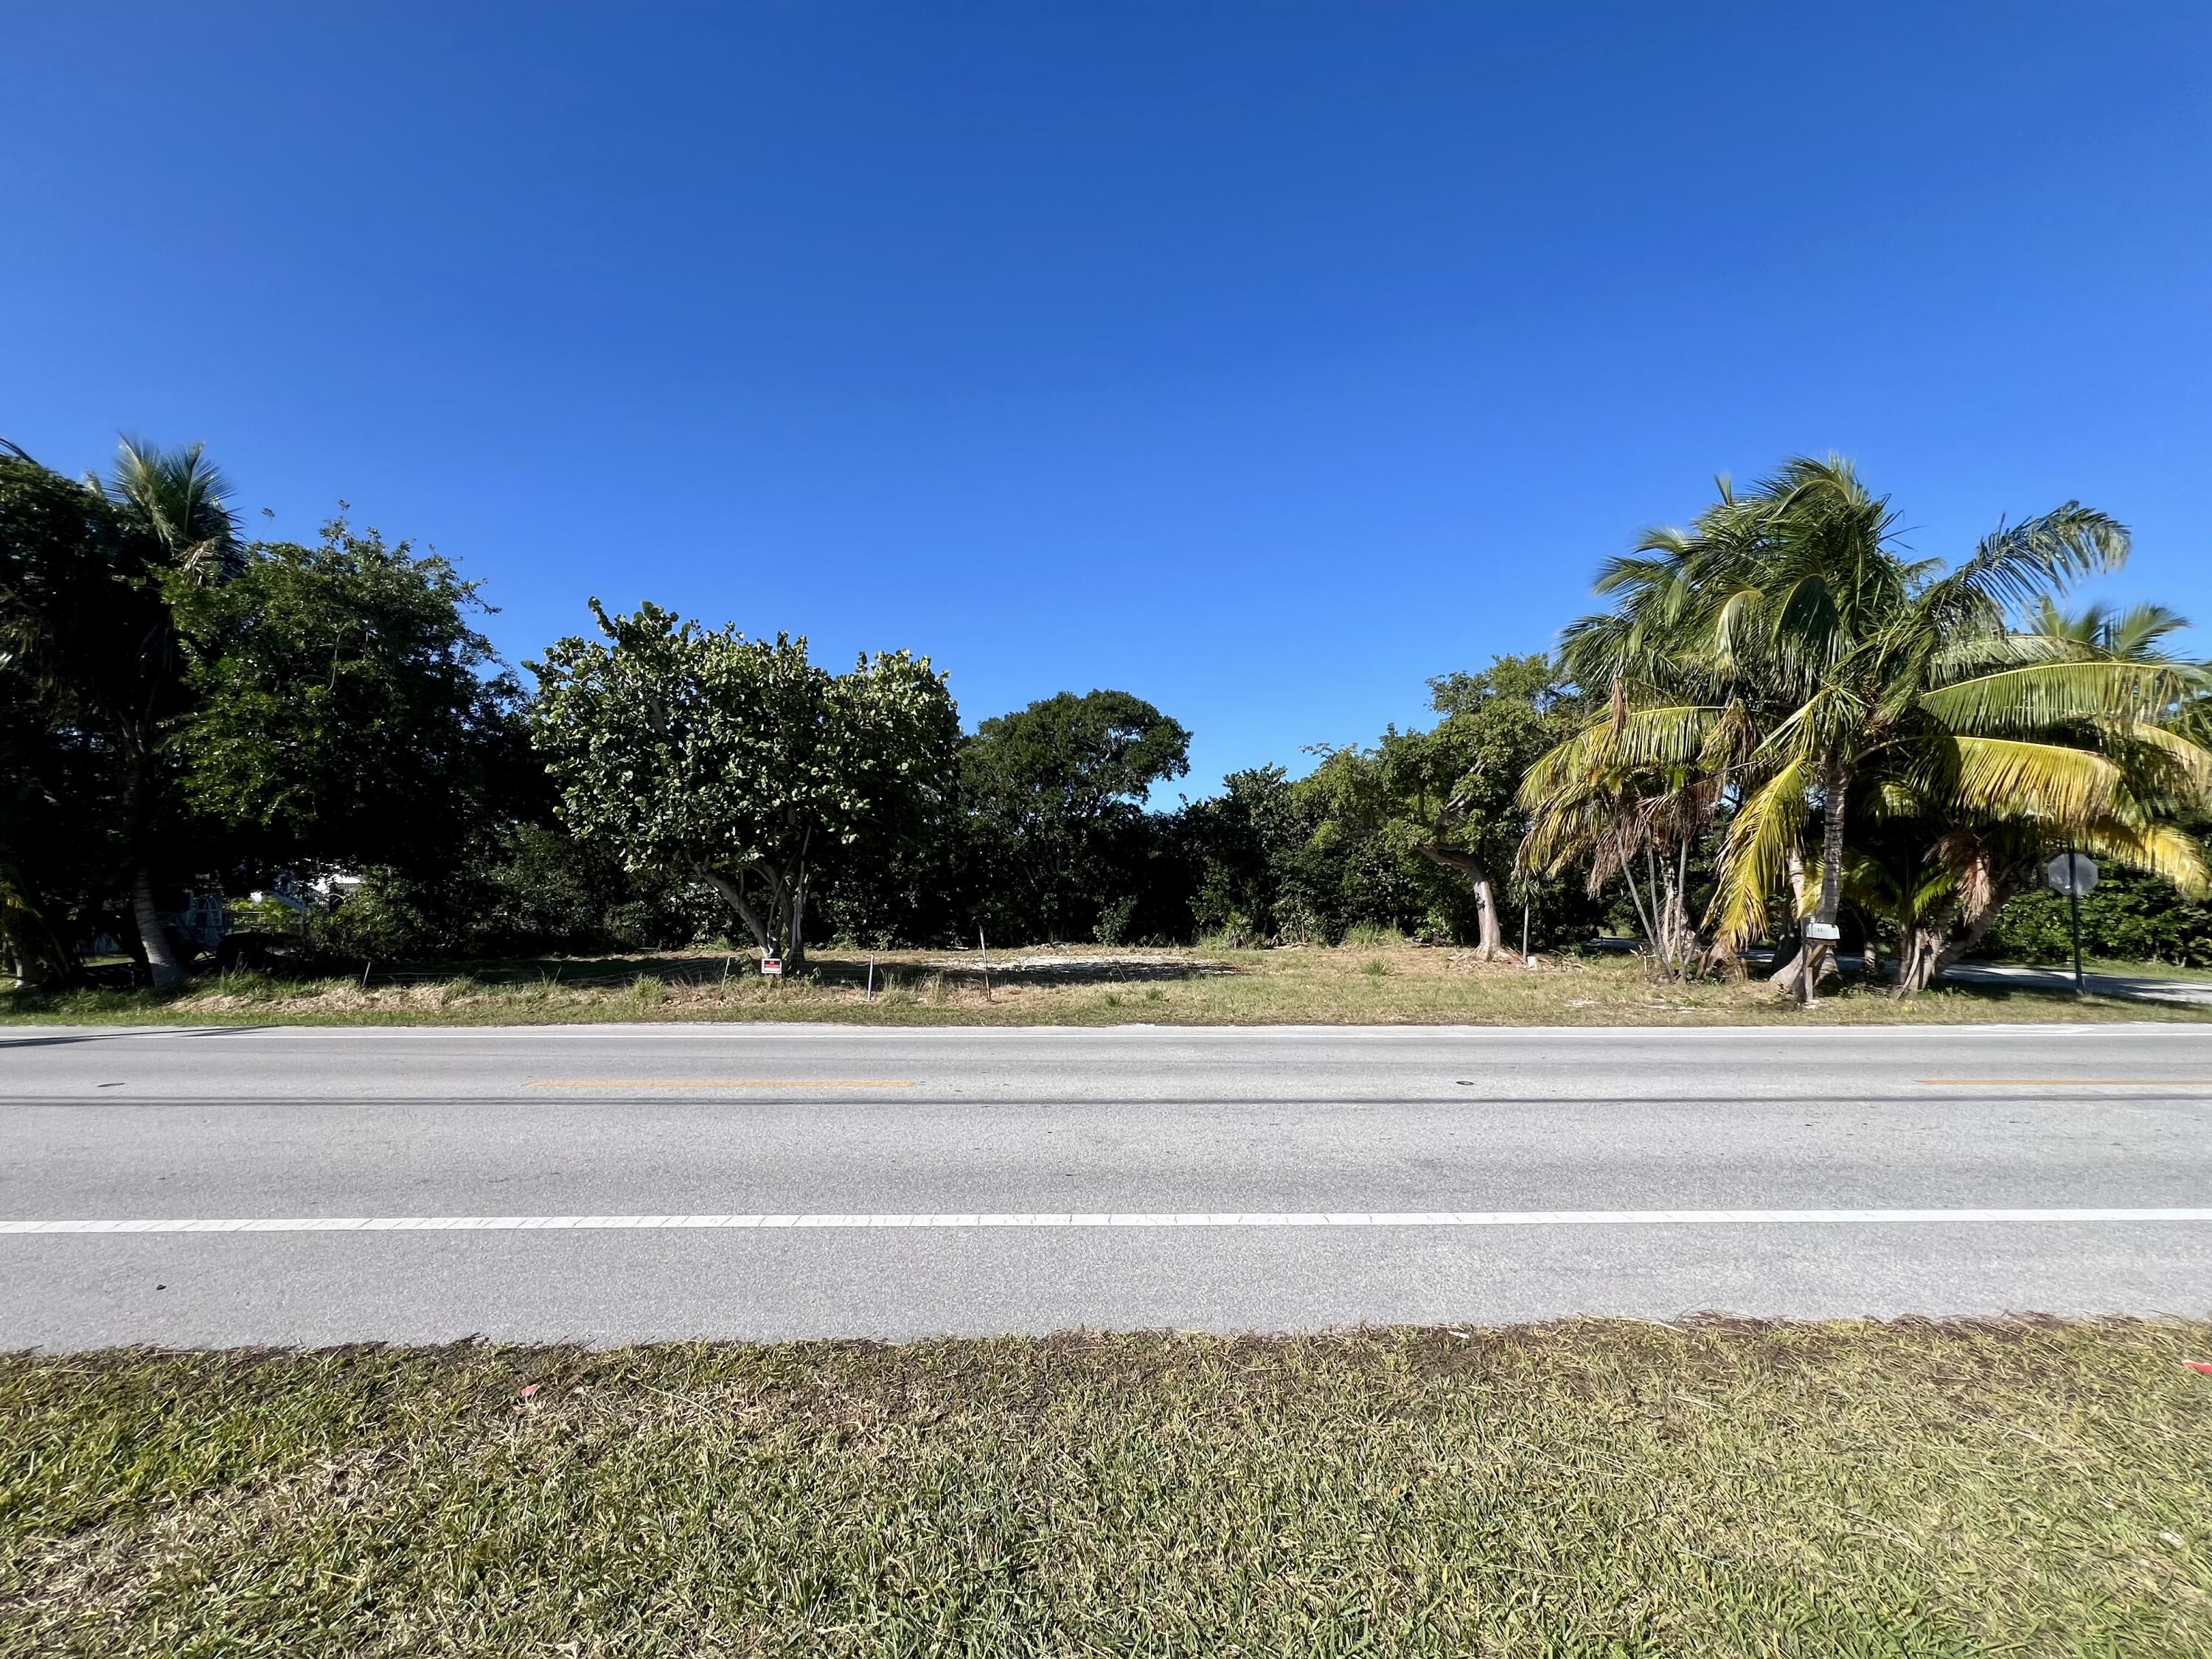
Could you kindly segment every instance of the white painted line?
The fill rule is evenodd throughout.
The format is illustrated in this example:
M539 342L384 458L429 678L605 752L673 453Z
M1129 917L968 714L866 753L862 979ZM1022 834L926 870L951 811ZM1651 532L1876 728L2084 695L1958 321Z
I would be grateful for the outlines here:
M1748 1209L1489 1212L842 1213L357 1217L0 1220L0 1236L562 1230L910 1229L961 1231L987 1228L1428 1228L1805 1224L1862 1226L1965 1224L2061 1224L2212 1222L2212 1208L2110 1208Z

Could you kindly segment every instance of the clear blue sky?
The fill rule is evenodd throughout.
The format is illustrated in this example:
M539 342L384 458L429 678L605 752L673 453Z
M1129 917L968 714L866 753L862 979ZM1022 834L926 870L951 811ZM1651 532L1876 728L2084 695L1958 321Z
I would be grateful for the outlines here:
M937 658L970 722L1064 688L1127 687L1195 728L1194 792L1224 771L1423 718L1425 676L1545 646L1639 526L1693 514L1717 471L1752 476L1792 452L1844 450L1898 501L1921 553L1957 555L1996 520L2081 496L2132 524L2138 552L2115 597L2159 596L2212 623L2212 8L2203 4L1779 5L1042 4L123 7L11 3L0 113L0 430L65 471L105 463L118 429L206 441L279 534L304 538L341 495L362 520L455 555L501 609L489 630L512 659L586 624L586 595L810 635L824 658L906 644Z

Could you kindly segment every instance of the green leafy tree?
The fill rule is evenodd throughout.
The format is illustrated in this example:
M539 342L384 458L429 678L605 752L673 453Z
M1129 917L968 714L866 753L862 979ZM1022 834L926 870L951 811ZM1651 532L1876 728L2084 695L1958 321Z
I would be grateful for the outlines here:
M794 969L804 965L809 886L821 856L927 814L953 772L958 717L942 675L904 651L862 658L851 672L837 677L810 662L805 639L750 640L731 627L709 631L648 603L629 615L612 616L592 601L602 638L560 640L532 667L541 683L532 713L533 738L560 792L562 819L584 840L611 848L631 871L668 870L712 888L765 953L781 953Z
M171 725L184 795L197 809L248 839L264 862L425 868L442 863L516 790L512 774L526 758L513 683L468 617L484 607L447 559L355 530L341 518L325 525L319 544L257 544L240 550L228 580L183 592L176 605L187 659L188 708Z
M1189 803L1177 817L1176 834L1193 872L1191 908L1195 927L1237 945L1255 945L1279 939L1317 942L1328 937L1335 908L1328 860L1312 844L1320 821L1310 794L1303 795L1282 766L1272 765L1229 774L1219 795Z
M73 485L10 445L0 461L0 622L14 675L40 707L49 761L58 750L74 750L79 760L81 833L106 841L120 867L135 933L153 982L166 988L184 978L185 960L162 923L159 896L164 877L185 864L191 834L175 791L176 766L167 742L170 725L190 704L173 605L180 594L219 586L235 571L238 544L224 481L198 446L166 451L126 437L111 476ZM20 915L38 906L19 873L15 902Z
M129 596L121 586L123 527L100 493L47 470L10 445L0 455L0 945L7 971L32 983L58 983L76 969L69 939L87 924L123 854L114 837L118 776L87 668L107 650L117 607Z
M1372 750L1331 751L1300 789L1320 810L1315 844L1344 857L1346 912L1379 921L1418 902L1427 918L1447 921L1456 934L1462 903L1472 900L1474 943L1486 959L1508 954L1500 908L1528 821L1517 792L1530 765L1576 727L1580 704L1561 672L1547 657L1498 657L1480 673L1455 673L1431 681L1431 705L1443 717L1429 731L1389 731Z
M1144 805L1155 785L1188 774L1188 731L1144 700L1121 690L1095 690L1080 696L1064 692L983 723L962 748L961 778L974 839L972 884L1000 929L1011 936L1067 939L1093 936L1117 914L1123 929L1143 891L1155 847Z

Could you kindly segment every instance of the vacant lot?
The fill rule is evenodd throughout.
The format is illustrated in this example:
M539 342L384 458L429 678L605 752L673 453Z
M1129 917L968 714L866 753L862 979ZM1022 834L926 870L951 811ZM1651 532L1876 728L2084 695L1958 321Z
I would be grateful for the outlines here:
M1879 988L1843 990L1809 1012L1797 1010L1757 981L1680 983L1649 975L1633 958L1614 954L1545 957L1537 967L1480 962L1470 951L1387 942L1368 946L1233 951L1048 947L992 957L988 984L979 953L895 952L823 951L804 977L781 983L761 979L752 957L700 951L578 959L534 959L301 981L247 974L199 980L181 994L91 990L48 997L9 996L0 1018L34 1020L479 1024L693 1019L821 1020L896 1024L1027 1024L1452 1023L1510 1024L1631 1024L1935 1023L2037 1020L2212 1019L2212 1011L2074 995L2053 986L1948 986L1900 1004Z
M2212 1381L2182 1363L2212 1348L2212 1325L2054 1323L1658 1326L1587 1322L1503 1331L1406 1330L1277 1340L1145 1336L775 1347L685 1346L603 1352L491 1348L0 1358L0 1654L150 1655L1231 1654L1393 1653L2173 1655L2212 1652Z

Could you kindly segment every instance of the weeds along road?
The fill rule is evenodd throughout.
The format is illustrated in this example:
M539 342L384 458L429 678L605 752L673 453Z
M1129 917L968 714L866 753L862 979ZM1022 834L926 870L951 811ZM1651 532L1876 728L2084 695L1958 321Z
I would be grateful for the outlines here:
M2204 1313L2212 1290L2212 1030L2172 1025L1821 1029L1126 1028L1103 1030L630 1025L504 1029L11 1029L0 1036L0 1346L326 1343L356 1340L884 1337L1145 1327L1288 1330L1396 1321L1496 1322L1583 1313L1664 1317L1705 1309L1790 1316L2008 1311Z

